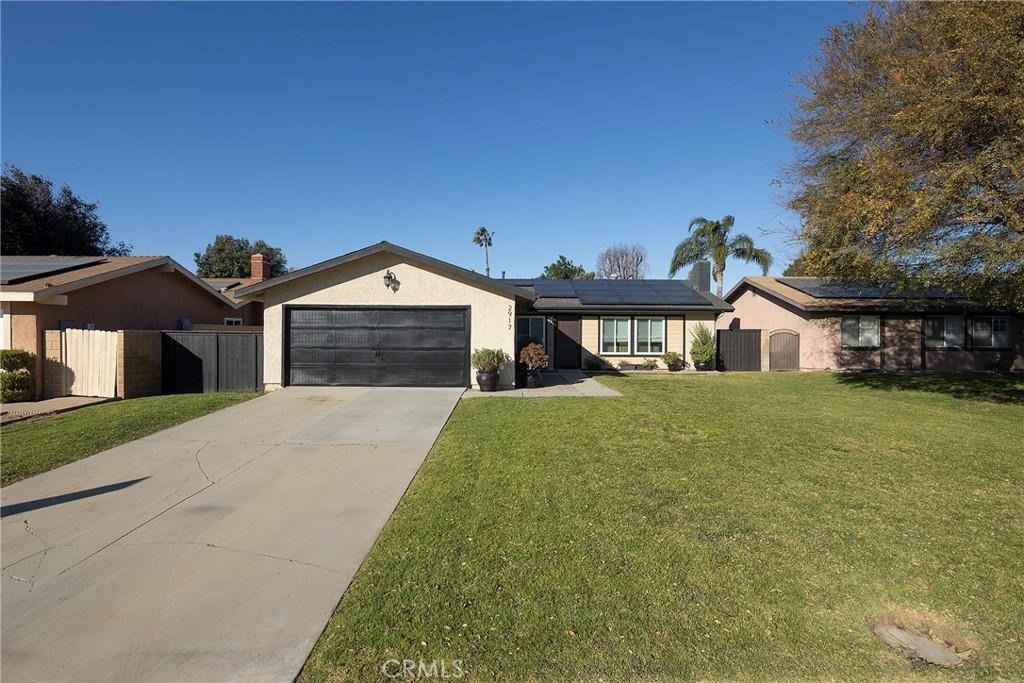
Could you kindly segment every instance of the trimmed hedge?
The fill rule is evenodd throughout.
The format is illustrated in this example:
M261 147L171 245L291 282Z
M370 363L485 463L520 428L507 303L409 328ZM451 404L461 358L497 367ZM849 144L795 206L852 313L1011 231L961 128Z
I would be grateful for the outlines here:
M27 401L35 399L35 378L33 374L35 355L29 352L19 349L0 350L0 401L7 402Z

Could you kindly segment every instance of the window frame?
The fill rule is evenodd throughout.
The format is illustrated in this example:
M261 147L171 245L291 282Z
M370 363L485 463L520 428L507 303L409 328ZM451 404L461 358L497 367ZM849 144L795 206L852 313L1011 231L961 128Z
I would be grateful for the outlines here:
M972 316L970 325L971 337L971 344L972 348L986 350L1004 350L1013 348L1012 326L1010 316L996 315L984 315L980 316ZM976 343L975 327L977 320L988 320L989 324L989 344L987 345ZM1002 320L1006 321L1007 331L1007 345L995 345L995 320Z
M546 316L542 315L516 315L516 340L518 345L519 334L518 329L520 319L521 320L531 320L536 319L542 321L542 332L540 345L547 349L547 329L548 325ZM528 328L527 343L522 345L525 346L532 342L529 341L529 330Z
M628 356L635 355L633 352L633 316L600 316L599 320L598 339L599 355L604 356ZM604 351L604 320L626 320L628 327L626 336L627 350L623 352L621 351ZM618 340L617 334L613 341L613 346Z
M667 321L665 316L642 315L632 317L632 340L633 344L632 348L634 356L652 356L659 357L665 353L667 332ZM660 342L662 347L662 351L641 351L638 335L640 327L640 321L646 321L648 324L648 339L647 341L649 348L653 337L650 336L650 322L655 321L661 321L661 333Z
M877 314L843 314L840 319L840 338L841 348L871 350L880 349L882 345L882 317ZM877 320L878 340L877 344L871 345L866 345L862 343L861 318L873 318ZM858 322L858 337L856 345L846 343L844 331L844 321L848 318L855 318Z
M243 319L239 317L225 317L223 320L223 326L243 326Z
M965 317L961 315L932 315L925 317L925 330L924 341L926 348L933 349L940 349L963 350L966 346L967 323ZM950 345L947 343L946 326L946 320L951 319L961 319L961 332L959 344ZM934 343L929 339L928 330L929 321L938 320L942 321L942 328L941 343Z

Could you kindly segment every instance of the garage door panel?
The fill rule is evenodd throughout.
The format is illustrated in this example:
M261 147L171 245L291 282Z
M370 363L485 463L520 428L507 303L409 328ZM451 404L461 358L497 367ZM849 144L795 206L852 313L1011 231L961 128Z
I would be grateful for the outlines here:
M420 350L396 350L380 349L378 358L382 365L393 367L401 365L418 366L430 366L459 367L464 361L463 351L459 350L426 351Z
M409 308L405 309L302 309L288 309L288 347L286 353L289 383L304 385L462 386L468 384L468 311L464 309Z
M347 328L356 327L375 328L379 325L380 311L373 309L293 309L291 313L292 329L305 328Z
M291 369L292 384L299 385L332 386L359 385L378 385L378 367L374 364L368 365L348 364L343 366L339 365L314 367L295 367Z
M385 349L464 349L466 344L465 333L464 329L437 329L391 328L379 330L379 339L378 348Z
M307 365L319 365L324 366L348 363L363 363L372 365L376 362L377 354L376 349L341 349L319 348L292 348L291 362L294 366Z
M358 328L346 329L338 329L328 328L316 329L309 328L305 329L292 329L291 342L293 348L311 347L328 348L372 348L376 346L377 340L377 331L373 329Z
M461 330L465 330L465 311L458 309L381 309L379 313L379 327L385 328L396 327L423 328L443 328Z

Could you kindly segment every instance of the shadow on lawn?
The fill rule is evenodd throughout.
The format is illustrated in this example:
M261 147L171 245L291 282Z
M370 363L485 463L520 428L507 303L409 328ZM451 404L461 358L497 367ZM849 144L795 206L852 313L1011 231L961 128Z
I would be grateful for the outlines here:
M860 372L836 373L836 380L842 385L864 387L881 390L900 391L904 390L941 393L960 399L985 401L1006 404L1024 404L1024 376L1004 374L936 374L914 373Z

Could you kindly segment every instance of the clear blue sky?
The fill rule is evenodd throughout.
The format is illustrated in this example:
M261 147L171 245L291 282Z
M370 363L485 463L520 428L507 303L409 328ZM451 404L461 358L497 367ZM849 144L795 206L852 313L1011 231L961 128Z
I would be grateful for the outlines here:
M67 183L85 199L97 200L114 239L133 243L137 254L167 254L193 268L192 254L224 232L281 245L293 266L302 266L385 239L482 272L484 256L469 238L479 224L496 232L491 272L532 277L561 253L592 268L596 255L612 242L640 242L650 251L652 277L665 277L670 254L692 216L736 215L737 225L775 252L779 272L794 253L781 234L761 235L759 227L779 230L798 221L782 207L776 177L795 152L783 126L796 89L792 76L807 69L828 26L860 16L864 6L849 3L523 4L26 4L2 3L2 160ZM727 286L756 269L731 261L726 274Z

